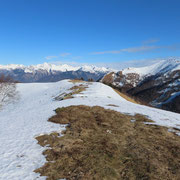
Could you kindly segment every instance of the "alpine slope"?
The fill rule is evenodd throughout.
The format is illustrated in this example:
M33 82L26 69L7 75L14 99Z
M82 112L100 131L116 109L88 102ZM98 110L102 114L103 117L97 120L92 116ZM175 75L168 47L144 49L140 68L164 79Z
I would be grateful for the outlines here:
M43 134L47 134L54 131L59 132L60 136L63 129L66 127L46 121L55 114L54 110L59 107L66 107L72 105L76 105L101 106L107 109L112 109L127 114L133 115L137 113L142 114L153 120L156 125L167 126L171 130L174 128L180 128L180 114L132 103L123 98L110 87L99 82L82 82L74 83L68 80L63 80L55 83L21 83L17 84L17 90L19 94L19 99L15 102L4 105L0 112L0 179L5 180L42 180L47 179L34 172L34 170L42 166L45 162L45 158L41 153L46 149L37 144L35 137ZM86 90L79 94L75 94L73 99L60 100L56 100L56 97L62 94L70 92L72 87L81 84L88 87ZM109 106L110 104L115 106Z

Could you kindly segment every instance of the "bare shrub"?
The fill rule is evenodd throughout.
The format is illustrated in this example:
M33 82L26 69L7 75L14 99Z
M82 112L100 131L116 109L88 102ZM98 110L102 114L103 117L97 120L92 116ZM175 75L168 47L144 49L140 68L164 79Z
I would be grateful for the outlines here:
M9 76L0 75L0 107L4 104L10 102L15 99L17 93L16 88L16 83L12 80L13 79Z

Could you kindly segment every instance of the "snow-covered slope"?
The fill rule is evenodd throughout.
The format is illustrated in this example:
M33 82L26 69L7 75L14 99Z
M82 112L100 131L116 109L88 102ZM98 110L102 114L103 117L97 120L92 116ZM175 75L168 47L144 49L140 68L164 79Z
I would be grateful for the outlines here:
M77 94L74 98L61 101L55 101L54 98L60 94L68 91L74 84L66 80L54 83L40 83L18 84L16 89L19 91L20 99L12 104L6 105L0 112L0 148L1 146L0 155L0 179L5 180L20 180L45 179L45 177L38 177L40 176L32 171L43 165L46 160L42 154L43 148L37 144L35 137L43 133L48 133L54 131L58 131L59 133L65 128L47 121L50 116L54 115L53 110L59 107L74 105L87 105L92 106L97 105L124 113L133 114L138 113L143 114L154 120L156 124L171 127L179 128L180 124L180 114L170 112L131 103L119 96L112 88L101 83L82 83L89 87L81 94ZM114 104L117 107L107 106L110 104Z
M149 75L155 75L160 73L164 73L164 74L168 72L168 73L171 72L175 71L180 69L180 60L172 59L168 59L170 60L163 60L150 66L143 67L137 68L129 68L122 70L122 72L125 76L127 74L134 73L139 74L141 77Z

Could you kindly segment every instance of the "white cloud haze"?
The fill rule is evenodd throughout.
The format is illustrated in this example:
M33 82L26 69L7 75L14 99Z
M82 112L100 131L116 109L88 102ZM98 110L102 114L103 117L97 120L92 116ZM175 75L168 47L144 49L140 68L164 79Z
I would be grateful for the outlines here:
M61 57L65 57L69 55L71 55L71 53L61 53L60 55Z
M47 56L44 58L48 60L53 59L59 57L57 56Z
M128 48L117 50L108 51L96 52L91 53L95 55L100 54L118 54L123 52L134 53L139 52L150 51L152 50L161 48L161 46L141 46L137 47L134 47Z
M164 46L154 45L148 45L151 44L155 43L159 41L159 39L148 39L150 40L143 41L141 46L140 46L135 47L123 48L119 50L102 51L90 53L94 55L107 54L117 54L125 52L128 53L133 53L144 52L151 51L159 49L165 49L174 50L178 50L179 48L179 46L175 45L168 45Z
M62 53L58 56L54 55L53 56L49 56L43 57L47 60L49 60L61 57L65 57L69 55L71 55L71 53Z
M142 44L147 45L148 44L155 43L159 41L159 39L148 39L150 40L143 41Z

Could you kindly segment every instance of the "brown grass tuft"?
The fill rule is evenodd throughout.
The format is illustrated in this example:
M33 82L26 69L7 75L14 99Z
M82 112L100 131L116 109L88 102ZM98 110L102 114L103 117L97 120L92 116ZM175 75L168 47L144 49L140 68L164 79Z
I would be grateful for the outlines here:
M47 180L57 180L65 177L68 180L138 180L178 180L180 176L180 137L166 130L168 128L155 125L147 125L143 122L152 122L145 117L139 114L132 116L126 115L115 111L109 110L96 106L92 107L86 106L70 106L65 108L58 108L56 111L56 115L49 119L51 122L63 124L68 124L63 137L59 137L57 133L53 133L49 135L40 136L36 138L41 146L50 146L50 149L46 149L43 154L46 156L47 162L44 166L34 171L44 176L47 176ZM132 123L130 120L136 120Z
M64 100L74 98L73 95L77 94L81 94L82 92L86 90L86 88L87 88L89 87L82 84L78 85L76 85L69 89L71 92L69 93L65 93L58 95L60 96L55 97L55 100L61 100L59 101Z
M113 75L116 73L113 72L111 72L107 74L103 77L102 82L108 85L112 84L113 82Z
M74 80L69 80L69 82L74 83L80 83L85 82L85 81L77 79L72 79Z

